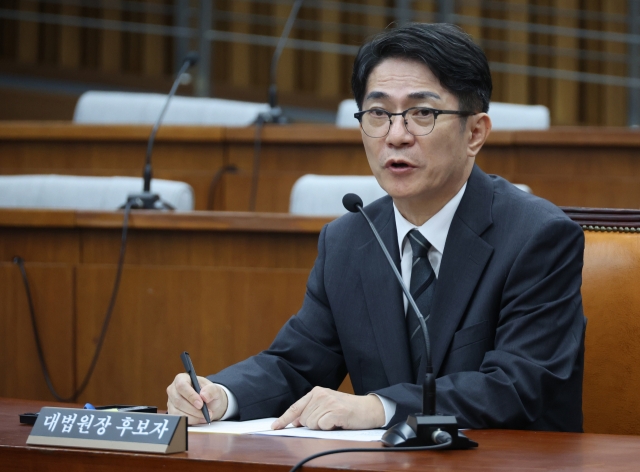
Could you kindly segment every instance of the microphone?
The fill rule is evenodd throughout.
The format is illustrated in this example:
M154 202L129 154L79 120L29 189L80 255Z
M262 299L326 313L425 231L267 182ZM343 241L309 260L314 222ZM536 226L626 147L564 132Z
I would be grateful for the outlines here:
M277 94L277 69L280 57L282 53L300 9L304 0L295 0L281 35L279 39L271 61L270 70L269 103L270 107L270 111L261 115L265 123L269 123L286 124L288 120L278 105Z
M131 209L174 209L170 204L161 201L159 195L151 193L150 189L152 177L151 155L156 134L161 124L170 102L177 90L183 75L187 70L198 62L198 53L191 52L186 55L182 65L178 72L160 114L152 129L148 142L146 154L145 165L143 171L143 189L142 193L129 195L127 202L132 201ZM125 203L121 208L126 207Z
M255 121L254 150L252 177L250 188L249 207L249 211L255 211L259 178L261 143L262 130L265 124L269 123L278 124L285 124L289 121L282 111L277 102L277 68L280 57L303 2L303 0L295 0L282 32L271 60L270 71L269 102L270 110L259 114Z
M364 210L362 200L357 194L349 193L344 196L342 201L345 208L349 211L355 213L360 212L366 220L369 225L409 303L417 316L423 335L425 343L426 372L423 384L423 398L422 413L409 415L406 421L397 424L390 428L382 437L383 445L391 447L414 447L435 445L450 442L448 449L466 449L479 446L476 442L469 439L458 431L458 424L455 416L444 416L436 415L435 409L436 401L436 384L432 366L430 340L425 320L404 282L384 243L375 227Z

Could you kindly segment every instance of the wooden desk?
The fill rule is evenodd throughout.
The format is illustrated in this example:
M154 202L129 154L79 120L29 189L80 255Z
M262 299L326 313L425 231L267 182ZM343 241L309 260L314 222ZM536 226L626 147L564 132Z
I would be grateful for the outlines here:
M214 372L267 348L284 322L298 311L304 295L306 279L316 257L318 232L327 220L274 214L133 212L131 216L127 251L119 293L103 349L91 382L80 401L166 405L165 388L182 369L178 353L188 350L201 374ZM123 212L22 211L0 209L0 396L51 400L38 364L25 291L17 266L11 262L16 255L23 256L33 295L37 320L54 384L62 395L68 395L81 383L91 361L113 286L121 236Z
M500 175L513 182L529 185L536 194L559 205L610 208L640 208L640 131L621 128L558 127L547 131L493 132L476 160L485 172ZM62 122L2 122L0 126L0 174L54 173L80 175L112 175L141 176L146 146L151 126L85 126ZM236 166L237 174L225 174L213 195L213 210L247 211L249 204L249 191L253 165L254 128L179 127L166 125L158 132L153 158L155 177L185 181L194 187L197 211L207 209L211 181L219 170L227 166ZM305 173L371 175L364 152L359 130L336 128L330 125L301 125L267 126L263 131L257 210L265 212L288 212L290 190L296 179Z
M211 212L177 213L133 212L122 282L109 331L94 376L80 400L101 404L124 403L166 405L165 388L182 369L178 353L189 349L200 374L212 373L267 348L284 322L300 308L307 276L315 258L318 234L325 220L284 215ZM27 302L19 270L12 260L17 254L24 257L34 299L37 320L54 386L67 397L84 378L93 354L113 284L120 243L122 213L0 210L0 396L53 401L45 384L36 355ZM640 212L564 209L575 221L597 231L587 231L582 291L585 315L589 318L586 342L583 406L587 431L640 433L639 401L633 380L638 378L637 319L638 293L635 287L640 249ZM349 392L350 384L346 379L342 389Z
M218 472L259 471L288 471L295 463L309 455L335 448L359 447L382 448L381 444L294 438L285 438L215 434L189 434L189 451L168 456L27 446L25 442L32 428L19 424L18 414L37 410L46 403L20 400L0 399L0 462L3 471L72 472L90 470L127 472L184 471L193 472L214 470ZM430 471L513 471L517 470L614 471L629 471L637 467L640 448L640 437L567 433L551 433L499 430L468 431L468 436L480 443L478 449L465 451L400 452L339 454L312 460L303 470L327 471L347 468L354 471L389 471L393 470Z

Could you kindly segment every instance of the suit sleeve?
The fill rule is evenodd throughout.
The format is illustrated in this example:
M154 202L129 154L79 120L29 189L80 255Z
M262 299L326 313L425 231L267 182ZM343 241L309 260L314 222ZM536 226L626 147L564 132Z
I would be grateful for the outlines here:
M324 270L326 225L321 232L318 245L318 255L307 283L307 289L301 310L284 325L268 350L223 370L217 374L208 377L211 381L226 386L237 398L240 420L246 420L281 415L289 406L307 393L315 386L337 389L346 375L346 368L338 336L323 284Z
M582 279L584 236L579 226L563 217L548 221L538 229L521 248L507 274L503 288L493 350L486 352L478 371L454 373L437 378L437 413L456 416L462 428L539 428L535 426L550 400L568 393L581 398L583 344L585 327L580 290ZM397 409L391 424L406 419L407 414L421 410L421 388L415 385L400 384L374 392L397 402ZM581 418L574 430L581 430ZM457 355L454 350L449 356Z

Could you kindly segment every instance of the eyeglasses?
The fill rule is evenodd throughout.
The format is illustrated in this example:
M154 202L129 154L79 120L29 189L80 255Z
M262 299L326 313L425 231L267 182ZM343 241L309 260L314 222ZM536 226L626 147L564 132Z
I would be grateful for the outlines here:
M476 112L464 111L441 110L425 107L413 107L398 113L392 113L380 108L374 108L355 113L354 116L360 122L363 132L368 136L374 138L380 138L384 137L389 133L393 116L402 116L407 131L414 136L424 136L429 134L433 131L437 117L442 114L450 114L462 116L471 116L476 114Z

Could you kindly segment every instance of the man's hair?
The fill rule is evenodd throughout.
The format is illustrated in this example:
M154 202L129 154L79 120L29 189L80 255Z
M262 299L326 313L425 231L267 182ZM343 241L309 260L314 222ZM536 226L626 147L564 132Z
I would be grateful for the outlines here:
M492 81L487 59L482 49L474 43L471 37L455 25L442 23L436 24L410 23L399 27L386 30L376 35L361 47L355 60L352 76L352 90L358 106L361 111L369 75L379 63L388 58L397 58L417 61L426 65L440 82L442 86L458 98L460 111L487 112L492 91Z

